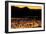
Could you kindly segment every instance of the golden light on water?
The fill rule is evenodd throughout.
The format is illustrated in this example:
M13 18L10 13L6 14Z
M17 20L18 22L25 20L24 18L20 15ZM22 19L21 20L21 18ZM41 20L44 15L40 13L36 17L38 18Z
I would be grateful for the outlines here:
M12 21L11 26L12 28L39 28L39 25L41 27L41 21L40 20L32 20L32 21L20 21L19 22L15 20L14 21ZM13 19L12 19L13 20Z

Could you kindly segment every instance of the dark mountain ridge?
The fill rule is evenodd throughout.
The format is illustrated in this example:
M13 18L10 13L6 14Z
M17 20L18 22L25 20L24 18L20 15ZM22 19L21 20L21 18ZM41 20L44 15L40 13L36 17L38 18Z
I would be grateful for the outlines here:
M26 7L22 8L14 7L16 6L11 6L11 17L14 18L37 18L41 19L41 9L30 9Z

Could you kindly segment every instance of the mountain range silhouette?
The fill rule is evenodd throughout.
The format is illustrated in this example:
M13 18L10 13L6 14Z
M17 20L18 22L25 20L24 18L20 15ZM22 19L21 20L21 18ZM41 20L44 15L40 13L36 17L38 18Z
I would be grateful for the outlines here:
M41 9L30 9L27 7L21 8L13 6L11 6L11 17L14 18L19 17L17 18L21 17L19 18L25 18L26 17L31 18L36 16L38 16L36 17L41 19Z

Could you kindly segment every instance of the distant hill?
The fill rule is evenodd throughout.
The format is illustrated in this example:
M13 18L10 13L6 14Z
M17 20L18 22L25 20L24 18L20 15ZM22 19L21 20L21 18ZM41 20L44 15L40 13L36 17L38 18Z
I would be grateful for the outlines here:
M26 18L24 17L33 18L41 18L41 9L30 9L26 7L22 8L17 8L19 7L12 6L11 9L11 16L12 18L19 17L24 18L22 17Z

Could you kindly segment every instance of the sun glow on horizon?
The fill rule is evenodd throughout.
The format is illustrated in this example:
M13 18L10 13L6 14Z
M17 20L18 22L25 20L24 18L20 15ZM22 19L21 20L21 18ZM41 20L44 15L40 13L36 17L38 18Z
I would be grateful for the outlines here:
M22 8L26 7L30 9L42 9L41 6L24 6L18 5L20 6L14 6L17 7Z

